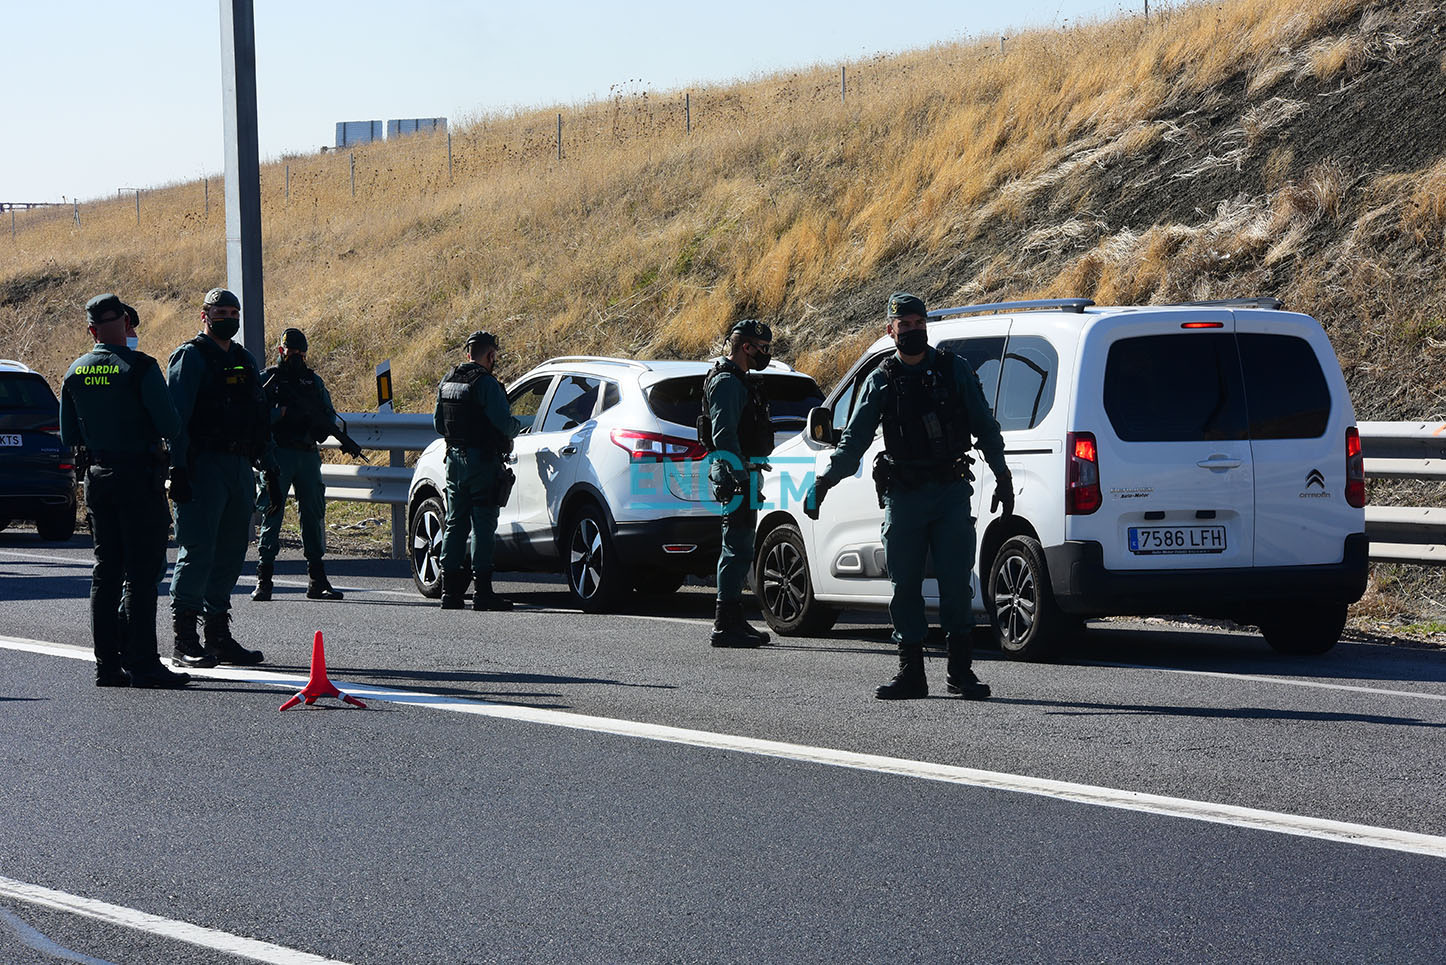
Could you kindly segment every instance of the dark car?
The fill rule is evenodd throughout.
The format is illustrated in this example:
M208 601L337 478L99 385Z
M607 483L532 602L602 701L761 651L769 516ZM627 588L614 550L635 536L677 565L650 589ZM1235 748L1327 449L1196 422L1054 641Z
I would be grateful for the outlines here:
M75 528L77 501L72 451L59 438L59 401L44 378L19 362L0 360L0 530L16 519L35 521L41 539L59 541L71 539Z

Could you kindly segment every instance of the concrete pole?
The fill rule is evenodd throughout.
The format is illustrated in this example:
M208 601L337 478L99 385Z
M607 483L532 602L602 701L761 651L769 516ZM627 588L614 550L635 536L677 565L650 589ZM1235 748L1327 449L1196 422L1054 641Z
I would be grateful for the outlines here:
M262 363L265 359L265 307L261 242L262 232L259 175L259 144L257 130L256 69L253 0L219 0L221 19L221 43L225 154L227 284L242 303L241 343Z

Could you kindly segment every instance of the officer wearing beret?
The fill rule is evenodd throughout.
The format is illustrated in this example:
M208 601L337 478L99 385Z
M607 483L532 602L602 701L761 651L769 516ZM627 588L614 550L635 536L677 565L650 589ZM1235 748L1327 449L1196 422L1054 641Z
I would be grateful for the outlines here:
M467 360L449 371L439 386L434 411L434 429L446 439L446 491L447 509L442 542L442 609L462 609L467 588L475 574L474 610L511 610L513 602L497 594L492 585L493 546L501 507L507 500L513 476L504 461L524 423L512 416L505 391L493 374L499 351L497 337L486 331L472 332L463 347ZM466 554L470 547L472 574L465 569Z
M174 443L170 493L175 505L176 541L179 548L170 586L175 644L173 663L185 667L211 667L218 663L253 665L263 661L262 651L243 648L230 633L230 597L243 567L256 500L253 465L273 473L277 469L270 438L270 412L254 357L233 339L240 326L240 300L229 290L217 288L206 293L201 310L202 332L173 351L168 365L168 385L182 428ZM270 476L272 504L281 503L277 475ZM205 645L203 649L195 623L204 614Z
M307 338L298 328L286 328L277 349L279 363L265 370L262 381L270 408L270 423L277 467L275 486L268 472L263 472L256 506L263 515L259 536L257 582L251 599L268 602L272 596L275 559L279 549L279 534L284 516L285 493L295 492L308 575L307 598L339 601L344 595L331 586L324 570L325 536L325 488L321 476L321 459L317 443L336 432L336 413L322 377L306 365ZM362 451L347 439L343 441L343 451L357 457ZM283 494L282 501L273 503L268 494L273 487Z
M768 642L768 635L746 623L742 609L742 590L753 559L760 487L756 473L766 465L761 461L773 451L773 433L769 410L760 379L747 374L765 369L771 360L772 333L768 325L751 318L737 322L728 333L727 356L717 360L703 383L714 457L709 470L713 496L723 505L715 619L710 641L712 647L753 648Z
M964 359L928 345L926 308L921 298L898 292L888 300L887 329L897 348L865 381L858 402L826 471L817 477L806 498L805 513L817 520L819 504L832 486L856 471L882 420L889 477L882 535L893 593L889 608L900 668L896 678L876 690L879 699L910 699L928 696L922 649L927 628L922 590L926 558L932 548L941 612L948 648L947 690L968 699L986 699L991 691L978 680L971 668L972 595L970 577L976 548L968 452L977 444L997 479L995 497L1006 515L1013 512L1014 499L1011 475L1005 464L1002 437L975 373Z
M156 614L159 582L165 571L169 521L164 487L169 456L162 440L175 437L181 428L157 361L127 345L137 314L112 293L91 298L85 309L94 347L71 364L63 383L60 402L61 441L86 452L85 495L95 554L91 592L91 628L96 660L96 685L178 689L189 682L189 675L174 673L160 663L156 635Z

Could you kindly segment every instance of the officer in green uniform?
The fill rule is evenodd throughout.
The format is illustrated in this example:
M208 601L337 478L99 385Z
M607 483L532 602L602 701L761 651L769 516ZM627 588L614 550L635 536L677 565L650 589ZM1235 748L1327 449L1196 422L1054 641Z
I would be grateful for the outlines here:
M742 614L742 590L753 559L760 487L757 472L766 465L761 460L773 451L773 433L768 405L758 377L750 378L748 372L765 369L771 360L771 328L758 320L744 319L733 325L728 337L728 356L719 359L704 379L704 394L715 457L708 471L714 497L723 504L720 553L717 569L717 593L715 622L710 641L713 647L748 648L768 643L769 635L749 625Z
M1010 472L1005 465L1002 437L975 373L963 358L928 346L925 302L911 294L895 293L888 303L888 330L898 349L866 379L859 400L826 471L817 477L806 498L805 513L817 520L819 504L832 486L856 471L882 420L889 478L882 535L893 592L889 608L899 653L899 674L876 691L879 699L908 699L928 696L922 649L927 627L922 589L927 555L932 550L948 652L947 691L971 699L986 699L990 692L971 669L972 596L970 578L976 549L968 452L977 444L997 479L995 498L1009 515L1015 503Z
M279 363L263 372L262 382L271 408L271 431L278 468L276 487L281 493L295 492L308 574L307 598L339 601L344 595L331 586L324 571L325 533L325 489L321 476L321 459L317 443L334 434L336 417L331 398L320 375L306 366L307 338L298 328L287 328L278 347ZM251 596L254 601L270 601L273 589L274 562L279 549L279 534L284 515L284 502L272 503L266 490L272 488L270 474L263 471L257 506L263 517L259 538L259 557L256 586ZM348 455L361 456L361 449L344 441L343 449Z
M240 300L229 290L218 288L207 292L202 307L203 332L174 350L168 365L168 387L183 428L172 446L171 497L175 503L176 542L180 546L170 584L175 646L173 661L177 666L208 667L221 663L251 665L264 660L262 652L241 647L230 632L230 596L243 567L255 505L254 463L274 473L276 466L270 440L268 407L255 360L243 346L232 341L240 325ZM270 499L280 505L279 475L271 475ZM204 614L205 648L197 633L196 620Z
M483 330L470 334L464 348L468 360L450 371L439 386L434 411L434 429L446 439L447 514L444 525L441 556L443 588L441 609L462 609L468 584L475 573L474 610L511 610L513 603L495 592L492 585L493 547L500 511L510 492L513 474L503 463L524 423L512 416L504 389L493 375L499 348L496 336ZM464 567L469 548L473 575Z
M169 459L162 439L175 437L181 427L156 360L126 345L132 311L112 293L91 298L85 308L94 347L72 363L64 380L60 402L60 432L64 444L86 450L85 495L95 554L91 592L91 627L96 660L96 686L183 687L191 676L172 672L159 662L156 634L156 613L160 578L165 572L169 521L164 486Z

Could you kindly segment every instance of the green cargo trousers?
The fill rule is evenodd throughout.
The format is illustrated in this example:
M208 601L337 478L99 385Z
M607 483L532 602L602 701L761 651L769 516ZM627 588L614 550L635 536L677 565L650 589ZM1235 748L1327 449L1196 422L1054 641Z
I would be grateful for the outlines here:
M757 510L753 506L753 500L745 496L739 508L722 516L721 529L721 545L716 577L717 587L717 601L725 603L740 601L754 557L754 542L757 525Z
M175 504L176 541L179 548L170 587L172 609L218 614L230 611L230 597L244 564L255 500L255 483L250 460L241 454L196 450L191 463L192 501Z
M932 549L934 571L938 583L941 625L947 634L968 634L973 627L971 577L975 553L974 521L971 515L972 489L966 480L894 488L888 493L882 535L892 592L889 610L893 627L893 641L899 645L922 645L928 628L922 587L927 556Z
M277 445L274 450L279 469L278 474L282 494L294 492L299 516L304 555L308 562L319 562L325 554L325 488L321 478L321 458L318 449L294 449ZM285 512L284 504L272 508L267 492L268 474L262 471L256 499L257 510L263 514L259 535L258 555L261 562L274 562L279 550L279 536Z
M486 454L476 448L451 447L446 454L446 487L447 509L442 542L441 563L444 574L464 571L466 553L470 551L473 573L482 579L492 572L494 541L500 513L497 496L502 464L497 454Z

